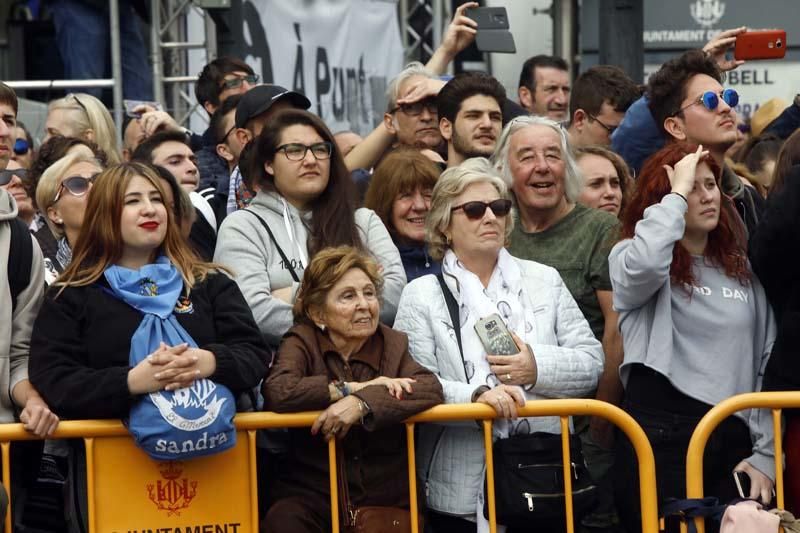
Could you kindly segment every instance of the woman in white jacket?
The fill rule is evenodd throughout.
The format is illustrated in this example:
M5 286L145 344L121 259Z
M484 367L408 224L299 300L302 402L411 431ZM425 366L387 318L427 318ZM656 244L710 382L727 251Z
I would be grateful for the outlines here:
M354 186L332 135L320 118L306 111L291 109L280 112L256 139L243 170L258 192L248 208L228 215L220 228L214 260L231 268L263 334L271 345L277 346L282 336L293 324L292 306L305 268L316 252L328 246L351 245L369 252L383 269L384 286L381 319L386 324L392 323L406 278L399 253L383 223L372 210L356 208Z
M503 247L512 227L511 204L506 185L486 159L474 158L443 173L434 189L426 227L431 256L442 261L443 279L458 305L460 345L437 277L428 274L411 282L403 292L394 328L407 332L412 356L438 376L443 387L446 403L480 402L492 406L505 420L495 422L496 437L537 432L560 433L559 418L550 417L517 419L516 411L527 399L579 397L592 393L603 367L603 350L556 270L534 262L513 258ZM473 423L439 426L427 424L420 427L419 474L426 490L431 525L438 531L461 532L485 531L482 497L485 466L482 430ZM497 312L522 348L515 356L488 356L474 329L475 320Z

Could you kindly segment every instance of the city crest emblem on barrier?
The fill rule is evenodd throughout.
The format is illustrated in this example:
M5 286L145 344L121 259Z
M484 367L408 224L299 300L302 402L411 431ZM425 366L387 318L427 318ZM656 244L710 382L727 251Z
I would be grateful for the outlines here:
M693 19L704 28L709 28L718 23L725 13L725 3L719 0L698 0L690 5L690 12Z
M156 505L159 510L166 511L168 516L180 516L180 511L189 507L192 500L196 495L198 482L181 476L183 470L180 462L170 462L159 463L159 469L163 479L158 480L153 484L147 485L149 499Z

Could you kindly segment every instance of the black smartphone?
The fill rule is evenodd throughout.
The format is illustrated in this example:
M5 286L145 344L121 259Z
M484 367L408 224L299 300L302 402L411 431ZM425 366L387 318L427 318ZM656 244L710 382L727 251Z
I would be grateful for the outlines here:
M507 12L505 7L480 7L465 10L465 16L475 21L478 25L475 43L479 51L483 52L506 53L517 53L513 37L509 30L509 21Z
M478 7L465 10L464 15L473 20L478 24L478 31L485 30L508 30L509 26L508 15L505 7Z
M751 485L751 481L749 476L746 472L738 471L734 471L733 475L737 490L741 498L749 498L750 491Z

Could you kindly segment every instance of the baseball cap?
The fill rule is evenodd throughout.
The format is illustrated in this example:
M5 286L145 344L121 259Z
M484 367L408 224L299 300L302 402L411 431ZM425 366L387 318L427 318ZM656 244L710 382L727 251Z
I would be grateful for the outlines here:
M310 109L311 103L305 96L300 93L292 91L277 85L266 84L254 87L247 92L243 94L236 108L235 121L236 127L243 128L249 120L265 112L276 102L287 100L294 106L300 109Z

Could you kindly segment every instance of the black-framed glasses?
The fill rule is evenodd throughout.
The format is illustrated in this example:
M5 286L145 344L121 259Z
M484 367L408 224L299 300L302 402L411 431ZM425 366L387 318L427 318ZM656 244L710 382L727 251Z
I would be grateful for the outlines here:
M235 89L241 87L244 82L246 82L251 85L257 84L260 78L258 74L250 74L252 75L240 76L236 76L235 78L227 79L223 80L222 85L222 89Z
M5 169L0 171L0 186L4 186L11 182L14 176L17 176L20 180L25 181L27 177L27 169L21 169L11 170Z
M589 117L603 127L608 133L610 136L616 130L618 126L611 126L607 124L600 120L597 116L590 114L588 114Z
M227 139L230 135L236 128L235 124L230 127L222 138L223 139L219 140L217 144L222 144L227 142Z
M467 202L451 208L451 212L461 209L469 219L476 220L483 217L487 208L491 209L495 217L504 217L510 212L512 205L512 201L508 199L498 199L490 202L474 201Z
M13 150L16 155L23 155L27 153L30 149L30 145L26 139L16 139Z
M728 88L717 93L713 91L707 91L702 94L692 102L681 108L672 116L677 115L686 109L697 104L703 104L706 109L713 111L718 107L720 98L731 108L735 107L739 101L739 95L736 90Z
M394 113L399 110L410 116L417 116L423 113L423 109L427 109L429 113L434 115L438 113L438 106L436 98L427 98L416 102L404 104L399 104L389 112Z
M63 191L66 190L72 195L76 197L81 197L88 193L91 185L98 174L94 174L89 177L77 176L73 176L63 179L58 189L53 201L53 204L57 203L61 196Z
M332 148L332 143L328 142L320 142L310 145L306 145L298 143L290 143L282 145L277 148L278 152L282 151L288 160L295 161L299 161L304 160L309 149L317 161L331 158Z

